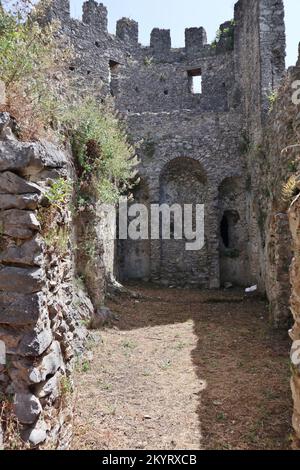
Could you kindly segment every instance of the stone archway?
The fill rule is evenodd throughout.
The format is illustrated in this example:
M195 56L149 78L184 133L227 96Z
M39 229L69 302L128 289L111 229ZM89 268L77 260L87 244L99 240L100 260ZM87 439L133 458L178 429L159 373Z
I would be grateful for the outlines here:
M220 276L221 286L231 282L235 285L246 285L250 282L248 266L248 249L247 251L248 236L246 210L245 184L242 178L237 176L233 176L224 179L219 186L218 193L219 219L219 241L220 263Z
M160 245L160 276L162 284L182 286L208 287L209 279L209 273L207 245L199 251L187 251L185 237L179 240L174 238L174 234L172 234L172 218L171 221L171 240L161 240ZM171 205L176 204L181 205L182 211L185 204L192 204L195 209L196 204L205 204L207 195L207 176L201 165L198 161L185 157L179 157L169 162L162 170L159 180L159 203ZM195 227L195 213L193 216L193 230Z

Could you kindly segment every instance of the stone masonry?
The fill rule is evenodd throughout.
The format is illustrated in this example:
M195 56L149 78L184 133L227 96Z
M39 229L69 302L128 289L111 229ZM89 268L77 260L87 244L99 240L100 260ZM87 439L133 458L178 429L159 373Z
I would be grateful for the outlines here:
M0 117L0 223L1 227L0 276L0 341L3 355L0 367L0 384L1 402L11 400L14 412L18 420L21 437L33 447L39 446L47 441L47 447L67 448L71 434L72 412L72 371L78 354L83 352L87 334L85 326L94 313L93 305L79 284L75 283L76 269L73 255L75 251L74 228L69 209L60 208L50 213L45 197L49 181L59 178L74 178L71 156L48 143L22 143L13 135L14 123L5 112ZM52 229L58 232L58 238L53 238Z
M298 278L299 204L295 200L290 211L290 230L286 204L281 197L282 186L297 169L299 137L296 114L300 111L291 103L291 84L300 70L295 67L285 79L285 38L283 0L239 0L235 6L233 19L222 24L214 43L208 45L205 29L201 26L185 29L185 47L172 49L170 30L152 29L149 46L139 45L138 23L125 17L118 21L115 36L107 32L107 7L92 0L84 3L82 21L71 18L68 0L52 0L46 19L60 19L62 33L69 38L77 55L68 72L76 78L79 89L89 90L101 100L113 99L140 160L140 183L134 190L135 201L146 204L205 204L205 247L200 251L186 252L184 240L145 240L102 243L102 232L111 229L111 214L98 213L89 226L99 243L94 266L96 275L89 281L89 297L70 281L77 275L87 275L84 259L49 252L44 245L48 230L43 230L38 215L43 204L44 186L53 173L74 178L71 154L61 152L45 143L20 143L13 137L11 120L5 115L1 116L0 169L0 194L2 227L0 269L0 302L3 306L0 318L0 336L7 345L8 366L0 366L0 386L14 396L16 412L24 433L33 445L38 445L47 439L66 447L68 439L68 407L58 407L59 383L70 376L74 351L82 349L85 333L80 320L89 318L100 309L104 299L105 279L152 281L167 286L213 288L229 285L247 286L256 284L262 293L266 293L270 302L271 321L275 326L288 328L291 322L289 298L292 293L292 311L296 322L291 334L293 341L292 360L294 371L292 386L295 403L294 426L300 440L299 376L297 360L299 336ZM59 224L70 227L70 244L84 240L86 220L70 221L67 211L59 215ZM291 270L292 292L288 268L295 254ZM271 97L276 102L270 112Z
M115 36L107 32L107 9L91 0L84 4L82 22L71 18L68 0L54 0L48 18L60 18L63 31L71 40L78 56L69 71L80 76L79 84L97 83L100 97L113 96L117 108L124 120L133 143L139 146L141 184L136 190L136 201L149 204L199 203L205 204L205 247L199 252L187 253L181 240L148 240L119 243L116 272L121 280L142 279L170 285L217 288L228 283L245 286L257 282L264 291L259 264L259 236L251 207L251 188L244 147L246 135L260 136L267 105L267 96L278 84L284 73L285 39L282 1L256 0L237 2L233 19L221 25L217 41L208 45L205 29L201 26L185 29L185 48L172 49L170 30L153 29L149 47L141 46L138 41L138 23L125 17L118 21ZM195 79L202 80L202 89L198 91L193 83Z

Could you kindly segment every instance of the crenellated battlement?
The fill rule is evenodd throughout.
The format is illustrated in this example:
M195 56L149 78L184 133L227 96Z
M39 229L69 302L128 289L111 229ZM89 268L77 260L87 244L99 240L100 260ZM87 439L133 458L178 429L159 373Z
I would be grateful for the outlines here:
M138 44L139 34L139 27L137 22L128 18L122 17L124 18L120 19L117 23L116 30L116 36L121 40L128 43L130 45Z
M70 9L70 0L51 0L48 17L49 20L58 19L61 21L63 30L67 30L72 22L78 25L88 26L96 33L108 34L108 11L105 5L94 0L88 0L83 3L82 10L82 20L76 20L71 18ZM139 43L139 25L137 21L124 17L116 22L116 35L110 34L110 37L120 41L131 50L136 47L137 49L141 47ZM163 56L179 49L172 49L171 38L171 33L169 29L164 29L154 28L151 33L150 38L150 53L156 56ZM185 29L185 45L181 48L190 56L200 51L204 48L208 49L207 39L207 35L203 26L198 27L193 27ZM218 48L211 48L216 50L220 53L224 48L224 52L230 50L228 46L229 42L228 38L233 36L232 31L233 27L232 23L228 22L220 26L220 36L218 39Z
M154 53L165 53L170 51L171 47L171 37L170 30L155 28L151 31L150 46L152 48Z
M193 51L197 48L201 48L205 45L207 44L207 35L205 29L202 27L198 28L187 28L185 31L185 47L188 52Z

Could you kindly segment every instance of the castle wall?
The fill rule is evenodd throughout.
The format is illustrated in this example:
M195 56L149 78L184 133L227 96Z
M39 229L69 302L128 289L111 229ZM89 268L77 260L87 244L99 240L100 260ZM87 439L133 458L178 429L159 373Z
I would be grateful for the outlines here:
M191 158L200 162L208 176L207 193L203 201L206 205L206 259L209 266L206 286L220 286L220 268L222 272L222 283L233 279L239 279L241 284L257 283L262 292L273 282L266 269L265 256L266 243L261 234L265 216L257 201L259 175L260 169L256 159L249 151L259 147L269 107L269 98L282 78L284 70L285 42L283 1L269 0L239 0L235 6L234 21L221 24L218 42L208 45L204 27L186 29L184 48L172 49L170 30L153 29L149 47L141 46L138 41L138 23L123 17L117 24L115 36L107 33L107 9L91 0L84 4L82 22L70 18L67 0L54 0L54 14L61 18L64 31L74 46L78 56L70 70L82 86L93 85L93 93L98 93L100 99L113 96L117 108L124 118L133 143L142 143L139 151L141 179L149 188L149 204L160 202L159 189L160 174L165 164L176 158ZM224 210L218 189L223 179L231 176L239 177L245 190L237 200L240 222L237 227L242 246L235 251L236 258L223 259L224 249L220 240L220 211ZM119 250L121 279L137 278L136 269L143 264L143 249L136 243L129 243ZM141 273L150 272L150 279L161 280L160 263L161 249L157 241L147 243L147 268L141 269ZM201 93L193 93L193 79L201 74L202 84ZM135 262L126 263L126 256ZM218 217L213 211L219 207ZM112 249L110 259L115 255Z
M239 152L242 117L238 110L240 103L234 92L233 26L230 21L221 25L219 42L211 46L207 44L204 27L186 29L186 43L184 48L172 50L170 31L155 28L152 32L149 47L141 47L138 42L138 25L135 21L124 18L117 23L116 37L107 33L107 12L104 6L91 1L84 3L82 22L70 19L67 3L54 0L52 13L61 18L63 30L70 39L77 53L77 58L69 71L78 77L79 86L90 83L101 98L113 95L116 107L122 114L133 142L144 141L140 151L140 177L149 187L149 204L160 202L160 180L164 165L177 158L191 158L203 164L203 170L208 176L206 195L194 201L206 204L206 244L203 254L203 266L197 284L194 277L184 276L187 283L216 288L220 285L220 255L219 251L220 237L219 216L214 211L219 203L218 185L228 176L237 176L246 179ZM168 271L173 271L173 275L166 279L161 268L162 247L160 242L152 241L147 244L149 279L158 281L171 282L177 279L176 249L169 262ZM136 269L143 264L144 249L136 243L126 242L119 252L121 279L137 278ZM243 250L240 255L240 264L235 260L241 283L247 284L249 280L247 273L241 266L245 266L247 254ZM195 93L193 79L201 74L202 84L201 93ZM245 204L241 204L241 221L245 220ZM198 255L194 254L196 266ZM122 272L122 266L126 266L126 270ZM146 274L144 267L140 272Z
M117 24L115 36L107 32L107 8L91 0L84 4L82 22L70 18L68 0L53 0L47 19L60 18L62 29L73 45L77 55L69 70L79 86L102 99L113 97L139 155L141 183L134 190L135 200L147 205L160 203L205 204L205 248L199 252L185 252L183 240L152 240L119 242L117 255L121 280L144 279L168 285L214 288L231 283L235 285L258 284L260 290L267 293L270 303L271 320L275 326L287 326L291 321L288 299L290 295L295 324L291 334L294 343L292 353L293 375L292 386L295 404L294 426L300 439L299 376L298 354L299 330L298 273L298 199L293 202L288 219L286 202L282 201L281 188L298 169L298 109L291 102L291 81L300 78L298 68L293 69L276 98L275 91L284 74L285 41L283 0L239 0L235 6L234 21L222 24L216 44L208 45L204 27L186 29L184 48L172 49L170 31L154 28L147 48L138 43L138 23L123 17ZM54 420L47 419L58 398L56 384L71 370L72 356L69 349L81 347L86 332L79 328L81 317L73 302L81 301L87 318L102 305L105 288L105 277L113 278L116 252L112 239L102 247L102 237L114 224L109 215L98 212L92 222L86 213L78 223L73 235L84 242L86 226L99 244L94 268L97 275L88 280L90 299L69 285L73 274L88 275L84 256L76 260L60 258L46 250L37 217L40 204L38 190L28 197L21 194L1 194L1 216L4 226L3 249L0 262L0 300L7 315L0 320L0 337L8 346L9 370L0 364L1 387L17 394L16 407L18 417L32 443L42 442L46 433L55 440L61 429L57 423L68 420L57 415ZM72 174L70 167L59 166L51 153L37 171L27 154L28 146L17 143L10 153L14 163L8 168L0 165L1 172L9 170L21 177L23 186L40 174L39 185L48 175L49 165L60 175ZM192 83L197 76L202 78L202 93L196 93ZM53 366L47 377L40 375L42 364ZM18 308L18 303L29 305L32 318ZM17 291L9 284L13 275L18 281ZM290 275L288 271L292 256L292 242L295 254ZM62 222L68 225L68 213L63 213ZM14 221L12 210L18 211L18 222ZM21 169L18 165L20 154L23 160ZM3 172L0 181L8 183ZM271 100L275 108L269 113ZM9 144L1 142L3 148Z
M245 143L244 157L247 161L248 185L252 187L247 197L249 241L249 257L250 263L249 267L253 280L262 292L265 292L269 279L265 261L265 241L262 235L266 215L258 202L260 191L259 181L262 169L258 163L261 144L265 129L265 125L270 107L270 100L282 79L285 71L285 43L284 7L283 1L261 0L239 0L235 6L235 69L236 93L241 97L242 113L244 117L244 127L243 136Z
M138 152L141 162L140 171L149 189L149 200L153 203L161 203L161 176L170 163L179 159L192 159L198 163L207 180L205 191L197 199L197 203L205 205L205 232L206 246L203 251L203 268L202 275L197 271L198 282L185 276L184 281L187 285L196 285L204 287L218 287L220 282L220 253L219 249L220 239L220 226L221 216L218 210L220 204L218 188L226 178L237 177L245 182L245 170L244 163L240 156L240 123L234 112L217 114L211 113L197 114L192 111L178 111L171 113L154 113L134 114L127 117L127 122L129 133L134 136L137 142L144 138L144 142ZM165 278L160 271L160 261L161 257L160 242L153 241L151 257L151 278L156 281L168 281L176 284L177 268L175 261L173 267L174 277ZM240 225L241 237L247 241L246 208L245 199L235 207L240 213ZM192 187L184 190L182 186L179 192L178 204L183 196L187 204L191 198L195 203L193 198L189 197ZM246 268L247 262L247 251L244 249L240 252L239 261L235 260L235 264ZM246 269L239 269L240 276L239 281L242 285L247 284L250 280ZM199 255L194 252L195 263Z
M72 371L78 354L83 352L87 334L86 325L93 314L93 305L81 287L75 283L76 271L74 255L76 246L74 226L68 207L52 208L46 201L44 195L50 189L47 185L49 179L65 178L74 179L71 156L48 143L31 143L19 142L12 133L13 122L7 113L0 114L0 213L1 235L0 272L0 338L2 350L0 369L1 423L9 427L4 429L4 438L16 439L20 437L34 447L47 443L51 447L67 448L70 440L72 427ZM19 424L10 422L12 408Z
M54 194L54 200L49 199L51 188L50 182L65 181L67 185L76 186L77 179L73 157L68 148L62 149L49 142L20 142L13 133L15 123L7 113L0 113L0 404L1 412L0 447L10 445L9 439L15 439L17 446L41 447L63 449L68 448L72 435L74 392L72 379L74 367L80 365L80 358L86 349L88 335L87 326L100 319L104 302L107 282L114 277L114 235L115 219L97 203L94 211L88 210L80 211L75 215L71 205L77 203L71 198L63 203L56 200L59 189Z
M217 287L228 282L244 284L257 284L261 292L268 292L271 320L275 326L287 326L291 320L288 304L290 285L288 270L292 255L292 238L294 246L298 245L296 223L298 219L297 202L291 210L292 237L288 224L287 208L282 201L281 190L284 183L295 170L297 151L292 145L298 142L295 110L290 99L290 82L296 73L295 69L276 98L276 90L284 75L285 67L285 42L284 9L282 0L240 0L235 4L234 21L221 24L219 41L208 46L204 27L187 29L185 48L172 49L169 31L155 28L151 34L150 47L141 47L138 42L138 26L136 22L124 18L117 23L117 36L107 34L106 9L90 1L85 5L83 23L70 19L66 1L60 13L64 19L64 28L79 54L73 71L79 72L84 83L95 79L99 86L99 96L114 96L117 109L123 114L132 141L139 144L141 185L135 192L137 201L150 203L191 201L205 204L205 248L201 255L195 254L193 258L183 257L181 244L174 240L165 243L160 240L137 242L130 241L119 244L120 273L121 279L142 278L168 285L196 285L200 287ZM296 252L292 270L292 309L296 322L292 336L298 342L297 257ZM299 435L298 376L296 363L292 387L295 404L294 426ZM185 169L189 168L191 159L204 179L197 180L192 174L188 185ZM202 93L193 93L193 80L197 75L202 77ZM193 268L189 274L184 268L187 264ZM271 103L275 107L269 117ZM297 353L297 343L292 351Z

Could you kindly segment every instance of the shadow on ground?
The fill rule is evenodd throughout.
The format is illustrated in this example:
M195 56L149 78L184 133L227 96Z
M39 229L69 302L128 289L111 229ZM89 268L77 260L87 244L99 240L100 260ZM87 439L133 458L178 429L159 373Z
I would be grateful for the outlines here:
M82 439L90 443L85 447L92 448L116 448L152 448L168 448L172 444L173 448L224 449L288 449L292 406L289 385L289 343L286 332L272 331L268 324L268 311L265 301L255 298L245 298L242 291L199 291L157 288L151 285L129 285L137 294L136 298L126 296L110 301L109 306L120 318L118 325L101 333L104 343L103 357L98 357L99 363L92 364L88 383L81 386L82 374L77 380L83 394L83 403L95 399L98 392L100 400L109 400L116 405L115 412L108 419L106 413L98 411L99 427L104 426L109 438L100 433L98 439L88 439L88 433L95 434L95 426L92 432L84 423L89 419L87 413L80 413L77 422ZM102 385L101 373L106 375L112 389L97 391L95 384L95 375ZM136 382L137 376L146 377L147 369L150 378L145 386L142 379ZM142 407L145 411L140 421L136 417ZM102 354L101 345L96 347L95 356ZM132 430L132 440L127 435L127 429ZM79 446L76 437L74 446L84 448L85 444ZM118 344L122 344L123 352L118 352ZM155 370L152 362L161 363ZM100 369L104 361L111 364ZM123 421L124 426L120 428L118 421ZM84 392L89 386L90 396ZM152 415L161 417L151 421ZM166 434L171 436L170 441L165 438ZM154 435L158 435L158 440L154 441Z

